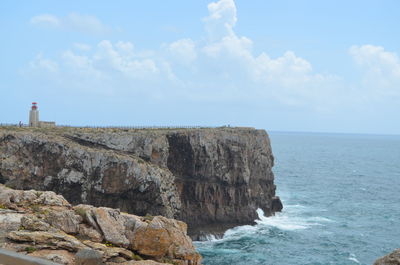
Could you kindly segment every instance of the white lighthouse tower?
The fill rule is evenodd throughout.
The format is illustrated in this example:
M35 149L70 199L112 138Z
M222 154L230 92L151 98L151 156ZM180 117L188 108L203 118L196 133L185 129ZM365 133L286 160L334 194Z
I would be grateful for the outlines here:
M39 127L39 112L37 108L37 103L35 102L33 102L32 105L29 115L29 126L32 127Z

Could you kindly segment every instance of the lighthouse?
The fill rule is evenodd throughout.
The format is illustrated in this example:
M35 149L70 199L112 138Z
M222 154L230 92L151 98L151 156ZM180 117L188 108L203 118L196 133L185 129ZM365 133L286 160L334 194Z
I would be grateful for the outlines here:
M35 102L33 102L32 105L29 115L29 126L32 127L39 127L39 112L37 107L37 103Z

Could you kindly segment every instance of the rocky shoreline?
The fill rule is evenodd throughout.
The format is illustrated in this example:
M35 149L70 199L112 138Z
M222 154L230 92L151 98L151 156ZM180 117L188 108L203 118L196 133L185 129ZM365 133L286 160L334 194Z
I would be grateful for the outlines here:
M400 249L397 249L392 252L376 260L373 265L400 265Z
M70 265L75 263L76 253L83 250L88 250L98 253L102 261L106 264L164 264L197 265L201 264L201 256L196 251L191 240L187 235L187 225L180 221L159 216L148 216L142 217L121 212L117 209L87 205L79 205L73 206L62 196L50 191L20 190L13 190L0 184L0 247L22 253L51 260L57 263Z
M62 195L73 205L86 204L118 208L125 212L140 215L159 215L184 221L188 224L188 233L194 239L199 239L203 235L211 233L220 234L230 227L254 223L257 208L261 208L267 216L282 209L282 205L275 193L274 176L272 170L274 160L266 131L248 128L169 129L137 130L70 128L12 128L2 127L0 131L0 182L12 188L21 189L50 190Z

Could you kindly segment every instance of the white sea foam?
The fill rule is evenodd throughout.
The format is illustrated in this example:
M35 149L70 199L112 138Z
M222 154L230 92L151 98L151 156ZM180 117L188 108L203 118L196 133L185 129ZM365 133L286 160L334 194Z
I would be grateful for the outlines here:
M282 230L298 230L305 229L309 228L313 226L325 225L325 223L334 222L327 218L319 216L304 217L300 215L306 211L306 207L299 205L289 205L284 207L287 209L283 213L278 213L274 216L266 217L262 209L257 209L257 212L259 219L254 221L259 225L264 226L270 226L275 227Z
M265 226L270 226L275 227L282 230L294 230L305 229L309 227L309 224L303 220L299 219L301 218L290 217L284 214L280 213L278 213L274 216L268 217L264 216L264 213L262 209L257 209L257 213L259 218L259 220L255 220L258 225Z
M205 237L205 241L217 241L218 240L216 236L212 234L209 234L204 236Z
M240 226L227 230L224 234L223 239L216 238L215 236L211 235L206 236L205 238L207 242L219 242L227 240L233 240L238 239L244 236L249 236L258 233L266 228L273 227L283 230L290 231L308 229L314 226L319 226L333 221L327 218L318 216L306 217L302 217L302 213L303 214L307 212L307 208L304 206L298 204L296 205L289 205L285 206L285 211L270 217L266 217L262 209L257 209L258 218L256 221L255 219L256 225L248 225Z
M317 216L313 217L311 217L307 219L312 221L319 222L324 222L322 223L326 222L328 223L330 222L334 222L334 221L328 218Z
M355 263L360 264L360 263L357 259L355 254L351 253L350 254L350 255L348 259L355 262Z
M248 225L244 225L242 226L234 227L234 228L227 230L224 234L224 239L228 238L232 239L238 237L240 237L244 235L249 235L255 233L259 230L257 226Z

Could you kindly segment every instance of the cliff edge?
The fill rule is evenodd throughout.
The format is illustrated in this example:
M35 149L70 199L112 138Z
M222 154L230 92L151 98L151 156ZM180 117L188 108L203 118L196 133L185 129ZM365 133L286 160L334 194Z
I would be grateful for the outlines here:
M261 207L266 215L271 215L283 208L279 198L275 196L274 176L272 170L274 161L268 136L265 131L247 128L179 129L143 129L137 130L105 129L61 128L36 129L28 128L0 128L0 182L12 188L24 189L51 190L61 194L74 205L82 203L117 208L123 211L140 215L160 215L185 221L189 226L189 234L194 238L207 233L220 233L231 227L244 224L252 224L257 217L256 209Z

